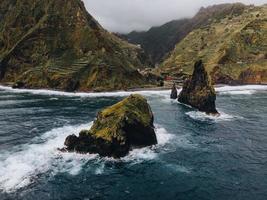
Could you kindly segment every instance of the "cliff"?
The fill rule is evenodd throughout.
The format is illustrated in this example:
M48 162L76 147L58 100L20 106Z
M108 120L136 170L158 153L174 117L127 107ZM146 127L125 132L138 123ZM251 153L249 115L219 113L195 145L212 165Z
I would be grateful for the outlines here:
M161 73L169 74L178 77L187 77L192 75L194 62L201 59L207 64L207 71L212 75L212 80L216 83L223 83L227 84L231 83L235 84L242 83L257 83L266 81L267 63L267 6L255 7L257 6L249 6L240 15L227 15L224 17L212 20L212 23L200 28L194 30L187 35L182 41L177 44L175 48L166 60L161 65L158 71ZM261 72L262 76L252 76L249 72Z
M136 70L143 67L142 58L142 51L139 47L129 44L103 29L99 24L86 10L81 0L2 0L0 3L0 83L16 82L20 81L28 88L47 88L71 91L96 91L125 89L135 87L140 87L147 84L147 80Z

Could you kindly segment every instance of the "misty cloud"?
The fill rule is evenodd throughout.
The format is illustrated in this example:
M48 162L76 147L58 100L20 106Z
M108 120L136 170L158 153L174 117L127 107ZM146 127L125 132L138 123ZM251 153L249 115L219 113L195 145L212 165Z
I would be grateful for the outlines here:
M157 26L174 19L178 19L186 17L190 17L194 15L198 11L200 7L223 3L230 3L237 2L234 0L82 0L84 1L88 11L99 21L102 26L110 31L117 32L129 32L133 30L146 30L153 26ZM266 3L266 0L240 0L238 1L247 4L255 4L257 5Z

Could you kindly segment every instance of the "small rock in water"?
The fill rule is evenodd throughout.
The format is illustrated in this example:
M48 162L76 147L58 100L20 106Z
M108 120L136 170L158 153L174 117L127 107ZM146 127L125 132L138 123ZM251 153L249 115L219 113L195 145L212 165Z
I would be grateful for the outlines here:
M219 115L218 111L217 111L215 103L216 99L216 93L209 76L201 60L200 60L195 63L193 75L185 82L182 91L179 96L178 101L182 103L186 104L198 109L199 111L204 112L208 114L215 115Z
M177 99L178 97L177 89L175 84L174 82L172 89L170 98L173 99Z
M145 98L140 95L132 95L120 102L99 112L98 116L90 130L85 130L80 132L79 137L72 135L68 136L65 141L65 148L60 151L66 151L82 153L97 153L101 156L105 156L119 158L127 155L131 149L149 146L157 144L157 140L153 124L154 118L150 107Z
M21 89L25 87L25 84L23 82L19 81L18 81L11 87L14 89Z

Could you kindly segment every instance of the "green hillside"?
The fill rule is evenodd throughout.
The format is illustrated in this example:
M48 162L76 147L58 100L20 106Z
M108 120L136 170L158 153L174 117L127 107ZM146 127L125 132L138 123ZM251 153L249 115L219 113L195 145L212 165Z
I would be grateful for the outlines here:
M192 73L193 65L196 60L201 59L205 62L205 65L212 76L214 81L218 83L267 83L267 6L257 7L251 6L246 8L242 14L237 16L229 15L223 18L213 19L212 23L200 28L194 30L187 35L181 42L177 44L175 48L168 58L163 62L157 71L165 74L169 74L178 77L187 77Z
M167 54L175 48L175 45L187 36L187 34L196 29L209 24L214 20L219 20L227 16L237 16L243 13L247 6L238 2L233 4L222 4L211 6L205 8L201 8L197 14L193 18L174 20L163 25L158 27L152 27L149 31L138 32L134 31L128 34L120 36L125 39L126 39L130 42L136 44L140 44L144 50L147 56L153 64L157 64L161 62L165 58Z
M136 46L129 44L103 29L98 23L86 10L81 0L2 0L0 3L0 82L5 83L21 81L29 88L48 88L72 91L76 90L85 91L97 91L123 89L142 86L148 83L136 69L143 67L142 58L142 50Z

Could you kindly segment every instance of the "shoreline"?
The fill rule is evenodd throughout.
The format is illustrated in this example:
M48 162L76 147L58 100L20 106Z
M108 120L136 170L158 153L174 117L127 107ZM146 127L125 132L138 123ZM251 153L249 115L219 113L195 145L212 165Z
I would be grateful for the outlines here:
M79 91L69 92L61 90L57 90L49 88L19 88L13 89L11 84L0 84L0 90L3 89L12 90L12 91L31 92L31 91L34 92L34 91L39 92L37 91L43 92L41 91L45 92L45 91L49 92L69 94L89 94L96 95L101 94L120 93L140 92L144 92L163 91L168 91L172 89L171 87L150 87L138 88L134 88L126 90L122 90L104 91L99 92L89 91ZM229 87L233 87L252 86L267 86L267 84L248 84L232 85L222 84L218 84L213 86L216 88ZM176 87L177 89L178 90L183 88L180 85Z

